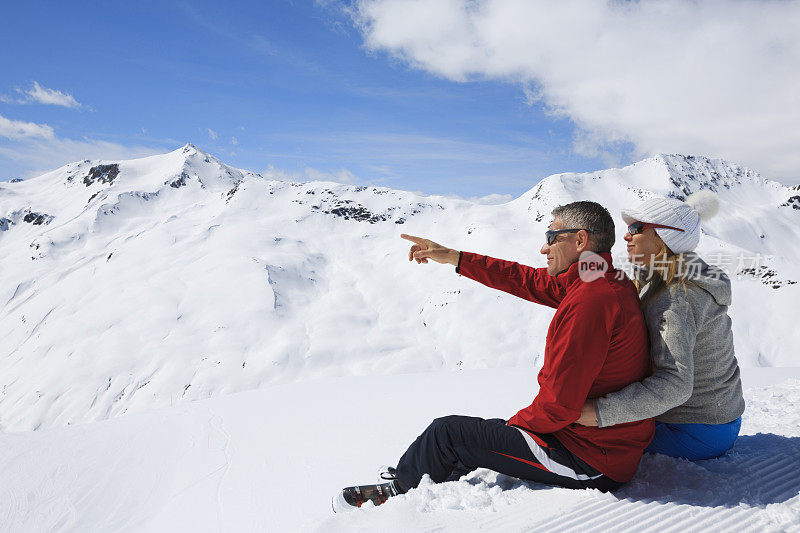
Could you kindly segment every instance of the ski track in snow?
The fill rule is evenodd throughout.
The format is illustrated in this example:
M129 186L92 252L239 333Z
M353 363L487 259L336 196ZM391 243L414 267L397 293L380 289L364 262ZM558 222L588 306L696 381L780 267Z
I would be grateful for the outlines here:
M209 422L209 426L216 430L225 440L223 448L225 459L224 471L220 477L217 489L217 500L218 518L220 522L220 528L225 523L224 506L223 500L224 498L225 480L231 468L233 452L233 446L230 434L224 429L224 421L222 417L215 415Z

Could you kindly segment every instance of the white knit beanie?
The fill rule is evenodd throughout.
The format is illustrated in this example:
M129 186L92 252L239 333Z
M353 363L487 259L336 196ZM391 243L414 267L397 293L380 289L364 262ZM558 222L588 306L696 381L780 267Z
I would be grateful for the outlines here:
M700 237L700 220L708 220L716 214L719 206L719 201L715 193L708 190L701 190L688 196L685 203L677 199L656 197L644 202L634 209L622 209L622 217L627 225L637 221L666 225L682 229L684 232L665 228L655 228L656 232L673 253L677 254L692 251L698 245Z

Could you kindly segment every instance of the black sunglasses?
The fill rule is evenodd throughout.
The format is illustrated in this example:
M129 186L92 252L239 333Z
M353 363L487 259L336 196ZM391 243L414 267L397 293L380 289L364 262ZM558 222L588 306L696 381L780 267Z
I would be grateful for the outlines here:
M570 233L574 233L583 230L588 232L586 233L592 233L592 231L584 228L574 228L573 229L547 230L545 233L546 241L548 246L553 244L556 240L556 237L561 234Z
M659 224L653 223L649 223L641 222L637 221L630 224L627 229L630 235L635 235L641 233L644 229L649 228L661 228L670 229L682 232L685 232L685 230L680 228Z

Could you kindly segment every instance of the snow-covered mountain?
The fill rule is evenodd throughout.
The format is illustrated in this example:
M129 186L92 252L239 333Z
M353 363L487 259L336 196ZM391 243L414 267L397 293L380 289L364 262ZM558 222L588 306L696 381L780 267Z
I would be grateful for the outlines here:
M542 352L551 311L479 286L454 274L449 266L409 264L401 232L427 236L448 246L543 266L539 251L553 206L587 198L606 205L613 214L654 194L680 197L705 187L717 191L722 203L721 213L706 225L699 252L732 273L734 288L733 319L737 355L742 366L800 366L793 347L800 343L800 332L793 324L800 292L800 189L785 187L726 161L679 155L660 155L621 169L549 176L515 201L494 206L382 188L319 182L293 183L230 167L189 144L169 154L128 161L81 161L26 181L0 184L0 377L0 428L7 431L73 424L274 384L326 376L384 374L445 369L536 366ZM617 257L624 258L624 245L613 249ZM619 243L625 229L618 218Z

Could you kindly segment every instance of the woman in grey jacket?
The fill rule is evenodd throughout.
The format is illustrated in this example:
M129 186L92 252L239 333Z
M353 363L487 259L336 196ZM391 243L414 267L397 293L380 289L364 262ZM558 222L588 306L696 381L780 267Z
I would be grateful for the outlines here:
M646 451L694 460L707 459L721 455L731 448L739 432L744 405L739 368L734 352L731 324L727 309L731 302L730 280L721 270L705 263L693 250L699 242L701 215L705 220L717 212L717 198L711 191L700 191L683 202L674 199L656 198L646 201L635 209L621 211L629 230L624 236L630 261L638 267L635 278L649 332L653 372L651 376L614 393L587 401L578 424L604 427L654 417L656 421L655 437Z

